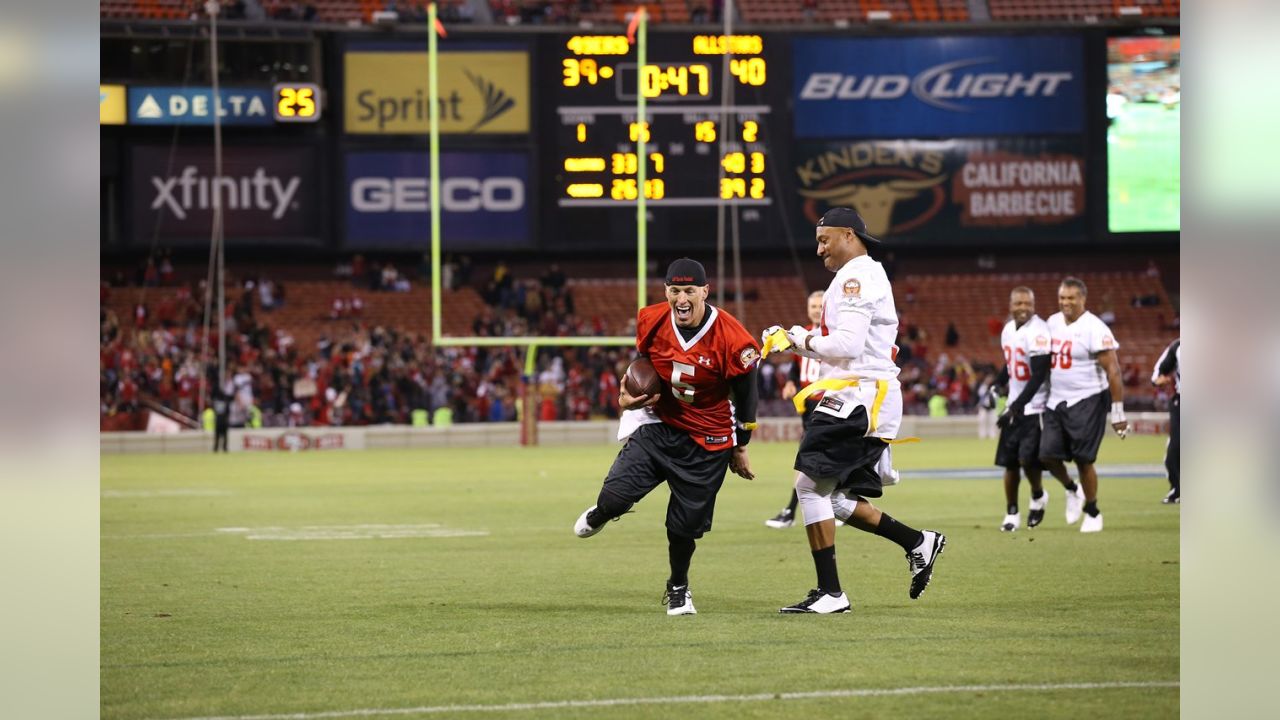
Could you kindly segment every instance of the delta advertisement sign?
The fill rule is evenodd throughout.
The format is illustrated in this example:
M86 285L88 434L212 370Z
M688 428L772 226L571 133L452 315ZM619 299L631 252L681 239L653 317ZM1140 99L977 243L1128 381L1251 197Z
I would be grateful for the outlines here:
M793 167L799 225L811 228L829 207L844 206L856 208L866 221L870 233L900 241L927 241L942 244L954 239L1017 240L1027 238L1029 234L1059 236L1086 232L1086 165L1081 140L1071 137L1054 138L1004 138L935 140L879 140L798 142Z
M476 50L454 49L438 53L438 108L441 134L525 134L530 130L530 66L528 49L519 46L485 44L476 46ZM428 57L419 44L354 44L344 53L344 131L350 134L420 134L429 132Z
M220 199L223 212L225 235L228 240L319 241L320 225L318 154L312 146L224 146L222 176L215 176L213 146L136 145L130 149L131 224L134 242L147 245L154 236L170 242L209 242L215 198Z
M798 138L941 137L1076 133L1084 131L1084 78L1082 40L1079 36L1047 35L1006 37L855 38L822 38L796 41L793 46L794 130Z
M443 152L440 157L441 191L441 233L448 248L497 249L529 246L532 240L528 154L521 152ZM426 249L430 244L431 197L429 155L426 151L354 151L346 154L344 191L346 215L346 242L349 247Z
M271 88L220 88L216 98L211 87L130 86L128 90L129 123L141 125L213 125L216 114L221 124L243 126L270 126L274 124Z

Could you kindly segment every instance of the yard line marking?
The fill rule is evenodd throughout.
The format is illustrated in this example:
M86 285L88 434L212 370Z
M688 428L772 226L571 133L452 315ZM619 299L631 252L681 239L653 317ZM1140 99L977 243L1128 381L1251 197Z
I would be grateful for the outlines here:
M445 527L437 523L419 524L365 524L320 526L247 528L243 527L217 528L218 533L240 535L250 540L287 541L314 540L338 540L481 537L490 535L487 530L469 530Z
M1125 689L1130 688L1179 688L1180 681L1133 681L1123 682L936 686L831 690L733 695L710 695L553 701L494 705L464 705L424 706L409 708L371 708L347 710L279 714L233 715L172 719L177 720L322 720L330 718L366 717L471 712L494 712L673 704L700 704L786 700L895 696L952 693Z
M203 497L226 496L233 495L230 491L214 489L186 488L172 488L170 489L140 490L114 490L110 489L101 491L101 497L114 499L121 498L186 497Z

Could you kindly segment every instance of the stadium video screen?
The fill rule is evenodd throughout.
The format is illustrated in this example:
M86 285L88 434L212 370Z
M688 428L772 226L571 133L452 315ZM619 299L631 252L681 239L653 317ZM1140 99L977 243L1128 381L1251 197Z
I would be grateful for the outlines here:
M1108 135L1109 227L1112 232L1179 231L1180 224L1180 37L1127 37L1108 39L1108 79L1107 110L1109 125Z

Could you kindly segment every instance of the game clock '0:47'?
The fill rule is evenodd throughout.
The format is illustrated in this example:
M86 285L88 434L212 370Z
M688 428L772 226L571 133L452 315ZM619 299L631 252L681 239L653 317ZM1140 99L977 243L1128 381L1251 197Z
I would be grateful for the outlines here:
M321 117L321 94L318 85L310 83L279 83L274 86L273 101L275 121L280 122L318 122Z

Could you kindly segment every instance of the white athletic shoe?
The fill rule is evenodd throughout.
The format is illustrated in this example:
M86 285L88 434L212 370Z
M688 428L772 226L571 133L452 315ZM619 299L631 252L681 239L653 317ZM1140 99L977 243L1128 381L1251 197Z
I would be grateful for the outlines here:
M1029 512L1027 522L1028 529L1038 526L1042 521L1049 501L1049 494L1047 489L1044 489L1042 494L1039 499L1032 497L1029 504Z
M1083 507L1085 500L1082 484L1077 483L1077 488L1074 493L1068 492L1065 498L1065 510L1064 514L1066 523L1070 525L1074 524L1080 520L1083 513Z
M777 529L784 529L792 527L795 521L794 511L784 508L775 516L765 521L766 526Z
M1085 514L1080 528L1080 532L1085 533L1101 532L1103 529L1103 517L1100 512L1097 516L1092 516Z
M667 607L668 616L689 615L696 615L696 610L692 602L692 595L688 585L674 586L668 585L662 601Z
M1006 515L1000 527L1001 532L1014 532L1019 528L1021 519L1019 513L1014 513Z
M589 514L596 509L596 504L584 510L575 523L574 528L575 534L580 538L588 538L600 532L607 523L603 524L599 527L593 527L589 524L587 519Z
M944 549L946 542L946 535L930 530L922 530L922 542L914 549L906 554L912 576L909 595L912 600L917 599L924 591L930 582L935 562Z
M790 606L780 608L779 612L783 614L827 614L849 612L851 605L846 594L830 595L819 589L812 589L805 599L800 602Z

